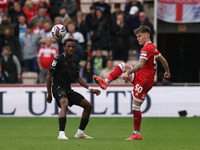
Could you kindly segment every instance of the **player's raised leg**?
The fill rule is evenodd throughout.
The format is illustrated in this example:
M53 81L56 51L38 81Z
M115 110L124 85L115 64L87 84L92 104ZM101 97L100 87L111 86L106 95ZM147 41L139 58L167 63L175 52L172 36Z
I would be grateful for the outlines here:
M141 119L142 119L141 111L140 109L142 102L139 102L134 99L133 98L132 110L133 114L133 118L134 130L130 137L125 140L141 140L142 138L142 136L140 132Z
M59 114L59 134L58 139L61 139L68 140L68 139L65 134L66 119L66 115L68 108L68 103L69 103L67 98L62 98L60 101L61 110Z
M93 107L92 104L85 99L83 99L83 100L80 105L80 106L84 108L82 115L82 116L79 128L76 134L75 133L75 138L89 139L93 139L93 137L91 137L85 134L84 131L89 121L90 114Z
M93 75L94 82L95 81L104 91L110 83L114 80L116 79L123 73L132 68L131 67L131 66L127 64L123 63L119 63L121 64L118 64L116 68L111 72L105 80L98 77L99 76Z

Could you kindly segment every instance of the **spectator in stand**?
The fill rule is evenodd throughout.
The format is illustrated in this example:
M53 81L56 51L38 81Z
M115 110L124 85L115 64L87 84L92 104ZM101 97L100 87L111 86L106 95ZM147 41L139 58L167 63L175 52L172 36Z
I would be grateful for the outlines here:
M97 74L96 70L92 67L90 61L87 61L83 69L81 70L80 71L80 75L84 80L86 83L95 83L93 79L93 75L97 75Z
M94 22L96 21L96 7L92 5L91 7L90 5L90 13L87 14L85 18L86 25L87 29L87 40L90 41L91 39L91 37L90 32L93 31Z
M18 37L19 41L20 43L21 41L22 36L24 36L26 32L26 26L27 28L26 20L26 16L22 14L18 16L18 23L16 27L15 28L15 36Z
M109 59L110 60L107 60L106 66L101 72L99 76L101 79L106 79L109 74L113 71L115 67L113 65L113 60ZM113 81L111 84L123 84L124 83L121 77L120 75L120 77Z
M96 56L94 56L91 60L91 65L96 71L98 76L100 74L102 70L106 67L107 60L106 56L104 56L102 55L102 51L103 50L100 49L96 50Z
M31 1L27 0L26 1L24 7L22 9L24 12L27 18L27 23L29 23L32 17L35 16L35 13L33 9L32 10L33 6L33 5Z
M83 13L80 11L77 12L77 16L76 19L77 17L76 24L76 30L81 33L83 34L85 42L84 43L84 49L86 49L87 35L87 31L86 22L85 24Z
M9 46L4 46L2 50L2 52L0 56L0 60L1 68L2 69L1 72L4 78L4 82L7 83L20 83L21 81L21 66L19 61L17 57L11 53L10 48Z
M38 8L38 12L37 16L35 16L32 18L31 19L30 23L34 28L36 25L36 23L39 19L42 20L43 24L46 22L51 22L52 23L51 19L49 17L45 16L47 11L48 10L44 7L40 7Z
M45 32L44 26L43 25L42 20L38 19L36 23L36 26L32 28L32 32L38 35L39 36L43 33Z
M96 9L100 9L103 13L104 16L109 19L111 13L110 10L111 9L109 4L105 3L105 0L99 0L99 2L96 2L92 4L97 7L96 8Z
M44 25L45 32L44 32L40 35L41 39L40 40L41 46L44 45L45 45L46 39L46 38L50 37L51 38L52 46L56 48L57 50L59 48L57 40L54 38L53 37L51 31L52 27L52 23L50 22L45 22Z
M78 40L78 42L84 49L85 45L84 44L85 40L83 34L77 31L76 30L76 23L74 22L69 22L67 27L68 31L64 38L63 37L62 42L64 45L64 41L71 35L73 35L74 38L77 42Z
M3 36L2 41L0 45L1 45L0 50L2 50L2 47L7 46L11 47L10 48L10 50L12 53L13 54L18 57L18 58L21 62L22 58L21 60L21 49L19 41L17 37L13 35L10 29L8 28L4 30L4 38Z
M26 29L26 33L22 38L21 44L21 48L23 56L25 71L29 71L38 72L37 56L37 52L39 48L40 42L39 44L39 39L40 37L36 34L32 33L32 26L29 24L28 24Z
M123 14L123 10L122 12L120 8L121 6L121 4L119 3L115 3L114 6L115 10L111 15L110 17L111 27L113 23L116 23L118 13L119 14Z
M133 32L134 30L138 28L140 24L139 19L139 10L137 6L132 6L130 10L128 15L126 17L126 21L125 21L129 26L131 32L130 33L129 41L130 47L130 49L135 50L141 49L138 47L140 47L137 41L136 37Z
M83 48L79 43L77 40L76 41L73 35L70 35L68 38L74 39L76 43L75 51L72 57L78 65L80 63L80 59L81 60L84 58L85 54L85 52Z
M58 57L58 51L55 47L51 46L51 38L47 38L45 44L47 45L40 47L40 49L38 51L37 56L37 60L39 68L39 83L45 83L47 73L50 66L53 60L57 55Z
M72 21L72 20L69 16L65 7L61 7L63 8L60 8L59 13L61 17L62 24L66 27L67 27L68 23Z
M63 2L63 0L49 0L51 6L50 13L51 20L53 21L55 17L60 15L59 12L61 8L61 6Z
M143 6L141 2L137 0L128 0L130 1L126 3L125 8L125 15L128 15L132 6L137 6L139 10L139 12L144 11L144 10Z
M64 0L64 1L61 6L63 9L63 7L66 8L67 12L72 20L72 21L76 21L76 14L78 10L78 6L76 1L74 0Z
M125 63L128 59L129 41L127 40L129 37L131 31L130 30L129 26L124 22L124 18L123 14L119 14L118 13L116 22L113 22L111 29L111 47L113 58L113 60L124 60Z
M9 28L13 36L14 34L14 26L10 21L9 15L6 13L4 13L2 17L2 23L0 25L0 37L2 37L4 33L4 30L8 28Z
M144 25L148 26L151 30L150 38L153 43L153 37L155 36L156 37L155 31L152 24L147 17L146 13L145 12L141 12L140 11L139 16L140 25Z
M62 24L62 20L60 16L58 16L54 18L54 25L58 24Z
M4 7L0 6L0 25L2 21L3 12L3 8Z
M13 6L14 9L13 9L9 11L9 15L11 19L11 22L15 24L15 27L18 23L18 18L20 15L24 15L25 17L25 14L23 10L21 8L20 2L18 1L14 1Z
M94 23L94 27L93 31L90 32L91 36L92 45L93 49L95 49L99 48L103 50L109 50L109 40L110 28L109 23L106 17L104 17L102 11L99 9L97 9L96 12L96 16L97 18Z
M49 18L50 18L50 12L49 14L50 10L50 2L49 4L48 0L35 0L37 1L33 1L33 9L35 12L35 14L38 14L38 8L42 7L47 9L46 10L45 16Z

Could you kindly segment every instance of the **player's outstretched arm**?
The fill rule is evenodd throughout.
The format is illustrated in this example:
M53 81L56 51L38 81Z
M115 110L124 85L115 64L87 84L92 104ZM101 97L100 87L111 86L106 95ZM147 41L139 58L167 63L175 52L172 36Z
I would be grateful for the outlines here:
M138 63L131 69L125 72L122 77L123 80L127 80L130 74L131 74L138 71L143 68L143 67L147 60L143 58L140 58Z
M164 67L165 71L164 76L166 78L170 78L171 76L169 66L167 60L161 55L158 56L158 61L160 61L161 62L163 67Z
M97 95L97 96L100 95L101 91L100 90L91 88L83 79L82 77L81 79L80 75L77 79L78 83L82 86L89 90L93 93Z
M50 103L52 102L52 98L51 87L51 79L53 75L53 72L50 72L48 71L46 78L47 94L47 96L46 100L49 104Z

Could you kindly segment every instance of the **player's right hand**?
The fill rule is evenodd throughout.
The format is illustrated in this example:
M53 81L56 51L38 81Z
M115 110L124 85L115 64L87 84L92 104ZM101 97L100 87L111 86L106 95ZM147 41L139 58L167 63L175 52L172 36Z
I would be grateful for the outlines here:
M172 75L168 72L165 72L164 74L164 78L170 78L171 76Z
M50 103L52 102L52 96L48 94L46 100L49 104Z

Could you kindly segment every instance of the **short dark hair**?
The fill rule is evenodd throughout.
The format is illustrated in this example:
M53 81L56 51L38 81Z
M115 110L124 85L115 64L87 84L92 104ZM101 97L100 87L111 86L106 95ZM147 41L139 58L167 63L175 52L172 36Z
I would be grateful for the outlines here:
M134 30L134 33L135 35L141 32L142 33L148 33L150 36L151 30L148 26L144 25L141 25L140 27Z
M120 3L115 3L114 6L114 8L120 8L121 3L120 5Z
M64 47L67 43L68 42L72 42L76 43L74 39L69 38L64 41Z

